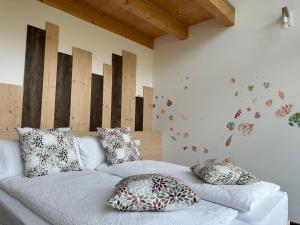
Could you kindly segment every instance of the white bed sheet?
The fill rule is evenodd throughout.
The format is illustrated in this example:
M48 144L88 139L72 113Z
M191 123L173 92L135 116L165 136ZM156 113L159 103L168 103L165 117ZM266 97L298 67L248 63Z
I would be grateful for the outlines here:
M142 213L138 212L121 212L107 207L105 203L114 190L115 185L121 178L101 172L87 171L72 172L57 174L52 174L47 176L28 179L28 178L17 177L4 179L0 184L1 188L17 199L51 224L60 225L80 225L84 224L97 225L130 225L134 224L139 225L168 225L172 224L191 225L210 225L214 224L223 225L229 225L237 215L237 211L202 200L199 204L180 210L172 212L163 212L159 213L151 212Z
M261 200L253 210L249 213L242 213L240 212L237 218L230 225L287 225L288 209L288 201L286 193L282 192L277 192L271 194L265 198ZM0 224L3 225L51 225L17 200L8 194L4 191L0 189Z
M199 197L205 200L229 207L242 211L251 211L259 199L272 192L276 192L281 189L278 185L271 183L262 181L249 185L213 185L205 183L195 176L193 174L188 167L170 163L160 161L142 160L108 166L105 164L100 165L96 170L121 177L125 177L138 174L155 173L167 174L181 179L194 190Z

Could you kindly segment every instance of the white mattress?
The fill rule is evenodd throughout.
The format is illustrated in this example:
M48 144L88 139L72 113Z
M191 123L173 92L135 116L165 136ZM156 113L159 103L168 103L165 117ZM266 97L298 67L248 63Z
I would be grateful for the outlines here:
M243 213L239 213L237 219L233 221L231 225L286 225L288 216L288 201L287 194L283 192L277 192L271 194L260 201L251 212ZM48 223L21 203L19 201L0 189L0 225L48 225L50 224Z

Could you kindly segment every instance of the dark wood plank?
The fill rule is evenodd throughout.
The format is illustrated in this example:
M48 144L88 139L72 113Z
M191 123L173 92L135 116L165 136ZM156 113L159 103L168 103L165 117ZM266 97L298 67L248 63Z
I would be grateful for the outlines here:
M122 92L122 57L118 55L114 54L112 56L112 99L111 118L111 127L113 128L122 126L121 125L121 112Z
M95 74L92 74L92 79L91 96L91 100L90 119L90 131L96 131L96 128L102 126L102 118L103 98L103 76Z
M136 97L136 102L135 119L135 131L143 131L143 97Z
M41 120L41 110L42 100L43 82L44 63L45 49L45 39L46 31L29 25L28 24L27 29L26 51L25 58L24 81L23 87L24 87L23 97L22 118L22 127L30 127L39 128Z
M55 106L54 125L55 128L60 127L69 127L70 121L70 111L71 97L72 75L72 57L73 56L62 53L58 53L57 73L56 88Z
M300 225L299 223L291 222L290 225Z

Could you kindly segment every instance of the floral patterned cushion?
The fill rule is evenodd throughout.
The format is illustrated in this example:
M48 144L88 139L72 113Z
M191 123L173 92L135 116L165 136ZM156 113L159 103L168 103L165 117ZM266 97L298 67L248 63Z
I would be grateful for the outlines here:
M230 163L211 163L213 164L209 164L202 167L198 164L199 165L194 165L191 169L194 174L205 182L212 184L227 185L241 185L250 184L260 181L250 173L247 171Z
M108 166L121 163L131 161L141 160L141 157L137 147L132 137L130 128L97 128L98 134L99 134L100 142L101 143L105 153Z
M164 176L159 174L145 174L141 175L136 175L128 177L123 179L116 185L117 189L113 196L108 200L107 205L122 211L172 211L193 205L199 201L199 199L196 195L191 188L183 184L182 181L176 178L168 176Z
M70 134L70 128L45 129L25 128L17 128L21 145L23 161L24 161L24 175L28 177L41 176L57 172L64 172L74 170L80 170L80 168L74 145L73 140Z

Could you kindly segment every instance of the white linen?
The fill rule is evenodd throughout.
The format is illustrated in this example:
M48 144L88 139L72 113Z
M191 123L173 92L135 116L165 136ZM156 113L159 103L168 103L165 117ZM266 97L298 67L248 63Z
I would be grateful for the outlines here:
M240 212L236 219L229 224L232 225L286 225L288 218L288 201L287 194L279 191L271 194L264 198L260 200L252 211L244 213ZM0 224L3 225L51 225L39 216L28 208L22 204L15 198L6 193L4 190L0 189Z
M97 137L87 136L85 137L74 137L73 139L75 143L75 145L78 150L80 159L82 164L81 165L81 169L83 170L88 169L93 170L97 168L100 165L105 162L106 158L105 157L104 151L99 142Z
M111 166L101 165L96 170L123 177L139 174L152 173L159 173L166 174L180 178L188 185L192 187L193 189L202 199L226 206L243 211L248 211L253 208L259 199L270 193L281 190L278 185L271 183L262 181L248 185L213 185L202 182L201 180L195 177L188 167L178 165L159 161L144 160L140 161L128 162Z
M168 225L172 224L189 225L210 225L214 224L223 225L229 225L232 220L237 216L237 211L205 201L201 201L194 206L172 212L162 212L158 213L150 212L120 212L106 206L106 202L113 192L115 185L121 178L104 173L103 172L87 171L52 174L47 176L30 178L24 178L20 177L8 178L0 182L0 187L20 201L50 223L54 225L130 225Z
M19 141L4 140L0 140L0 179L11 176L22 175L23 173L23 163L21 155L21 150L20 146Z

